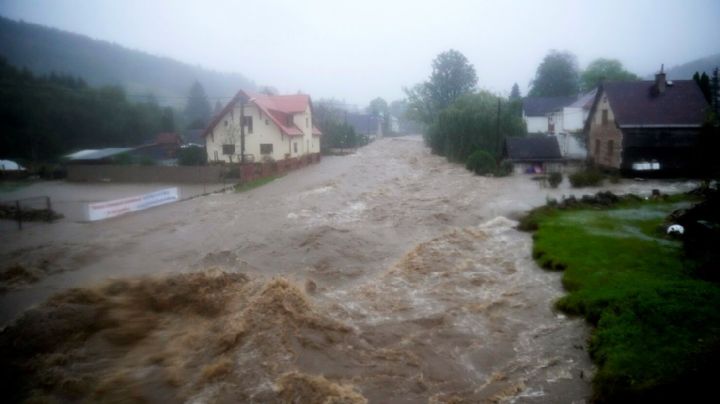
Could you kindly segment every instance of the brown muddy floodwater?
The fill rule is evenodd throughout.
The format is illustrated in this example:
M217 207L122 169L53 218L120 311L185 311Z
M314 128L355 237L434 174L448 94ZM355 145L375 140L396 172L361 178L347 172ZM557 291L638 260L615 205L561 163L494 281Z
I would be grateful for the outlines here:
M21 345L33 328L54 327L58 336L54 346L25 344L27 349L44 349L25 377L42 379L33 395L67 400L129 398L134 400L208 402L356 402L389 403L446 402L582 402L588 399L593 368L585 349L588 329L581 319L570 319L552 310L552 302L562 294L560 274L541 270L531 261L531 235L515 231L515 217L550 198L573 193L564 183L559 190L544 189L524 175L498 179L478 177L429 153L418 136L380 140L349 156L329 158L248 192L211 195L97 223L60 222L2 234L0 251L3 267L26 268L34 277L7 287L2 296L1 323L10 324L3 336ZM689 183L625 181L605 188L615 191L648 194L654 188L673 193L691 188ZM72 287L88 287L83 291L64 292L39 307L48 297ZM76 337L61 339L86 325L81 345ZM32 307L17 324L10 322ZM66 318L68 324L52 324Z

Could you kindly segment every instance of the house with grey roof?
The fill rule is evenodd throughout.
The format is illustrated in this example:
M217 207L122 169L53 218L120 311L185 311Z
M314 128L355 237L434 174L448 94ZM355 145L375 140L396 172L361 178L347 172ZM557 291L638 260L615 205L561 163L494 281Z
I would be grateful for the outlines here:
M550 119L551 114L559 109L569 105L577 100L577 96L565 96L561 97L526 97L522 103L522 116L527 128L527 132L531 134L543 134L555 132L554 124Z
M527 137L510 137L506 138L503 150L503 158L513 164L513 171L519 174L523 173L528 174L541 174L551 172L560 172L564 171L566 162L561 153L559 145L556 137L549 135L532 135Z
M709 107L698 85L693 80L667 81L663 70L651 81L607 82L599 87L584 128L588 141L589 159L600 167L617 170L630 175L657 174L668 175L683 174L700 169L701 159L698 159L703 124Z

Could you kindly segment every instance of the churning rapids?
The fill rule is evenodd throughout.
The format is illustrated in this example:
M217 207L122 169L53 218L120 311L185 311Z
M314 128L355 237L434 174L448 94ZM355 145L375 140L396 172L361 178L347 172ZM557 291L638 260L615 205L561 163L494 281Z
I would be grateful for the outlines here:
M478 177L429 153L418 136L379 140L352 155L328 158L249 192L210 195L99 223L60 222L2 235L0 250L3 266L13 264L46 275L37 282L12 288L0 295L5 338L43 351L25 377L43 379L40 397L109 399L122 397L148 401L231 402L367 402L378 403L457 402L583 402L589 395L593 368L585 349L588 330L581 320L568 318L552 310L552 302L562 294L560 274L541 270L530 258L531 236L514 229L518 215L550 198L577 193L563 187L550 191L524 175L498 179ZM648 193L654 188L682 191L688 184L629 181L606 187L616 192ZM26 336L41 323L54 332L54 347ZM86 327L81 346L76 339L61 340L63 335ZM65 307L83 308L65 314Z

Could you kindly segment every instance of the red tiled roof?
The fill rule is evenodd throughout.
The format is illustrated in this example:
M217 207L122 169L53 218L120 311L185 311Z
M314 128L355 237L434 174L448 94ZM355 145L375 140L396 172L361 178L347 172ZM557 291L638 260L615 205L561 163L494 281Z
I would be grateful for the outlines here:
M302 130L293 123L288 124L289 116L292 114L305 112L308 107L312 107L311 101L309 96L304 94L271 96L263 94L248 93L240 90L236 96L231 100L219 114L215 116L203 133L203 137L207 136L219 122L234 106L241 98L247 98L249 102L254 104L279 127L282 133L289 136L303 136ZM313 134L321 134L319 130L313 126Z

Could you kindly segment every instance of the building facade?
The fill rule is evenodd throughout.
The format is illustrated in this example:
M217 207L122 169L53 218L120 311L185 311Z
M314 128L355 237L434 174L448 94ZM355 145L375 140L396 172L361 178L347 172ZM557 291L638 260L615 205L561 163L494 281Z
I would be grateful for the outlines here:
M610 82L602 84L599 88L585 126L590 160L601 167L618 170L636 175L654 171L658 174L682 174L700 169L701 140L702 128L708 109L708 105L698 85L693 80L667 81L662 70L653 81Z
M204 132L205 143L208 161L240 162L242 158L243 138L244 136L244 162L276 161L320 153L321 132L313 125L312 114L312 103L310 97L304 94L271 96L240 91L211 122Z

